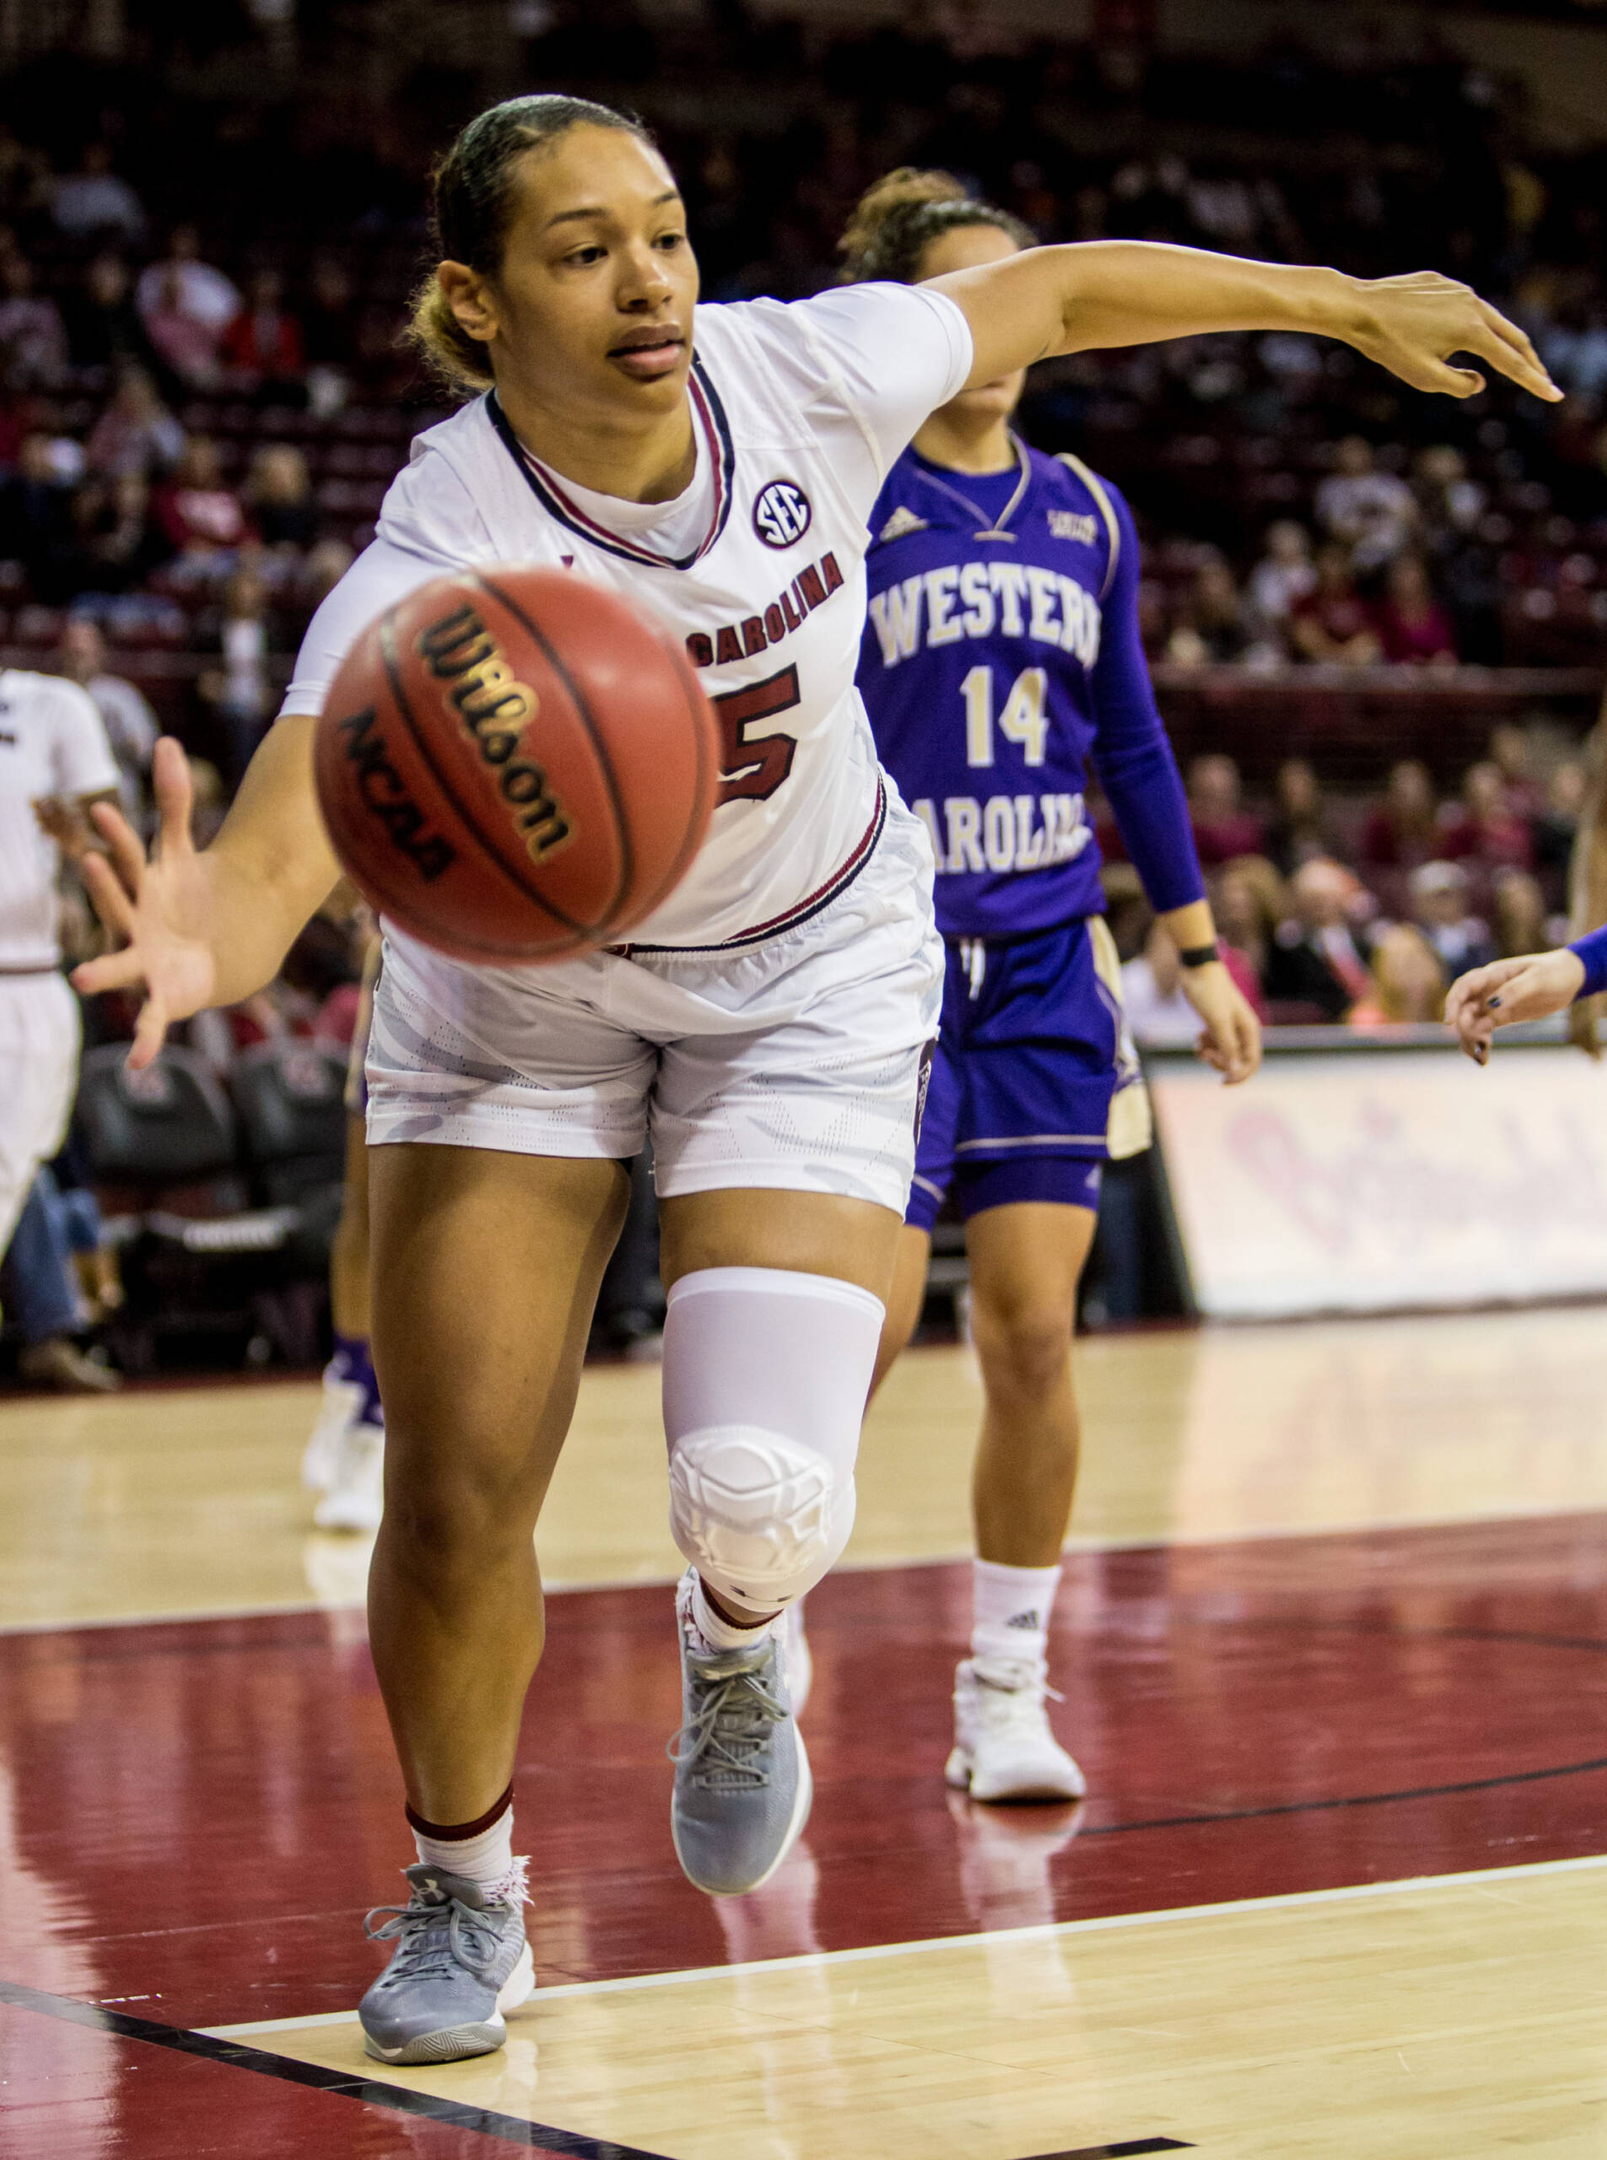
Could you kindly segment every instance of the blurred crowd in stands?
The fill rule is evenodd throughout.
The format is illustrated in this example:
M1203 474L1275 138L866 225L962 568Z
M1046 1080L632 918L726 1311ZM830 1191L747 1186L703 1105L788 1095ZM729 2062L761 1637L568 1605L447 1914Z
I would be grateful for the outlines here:
M1467 969L1563 940L1569 857L1590 782L1584 765L1540 732L1504 723L1493 731L1486 756L1468 767L1457 799L1441 801L1427 766L1415 758L1396 762L1379 799L1332 798L1307 759L1285 760L1266 806L1247 805L1235 761L1219 753L1196 756L1187 773L1191 813L1228 964L1263 1020L1275 1024L1376 1026L1437 1021L1450 983ZM1152 1047L1194 1043L1199 1022L1182 994L1180 963L1163 926L1152 919L1109 819L1100 826L1111 912L1124 958L1128 1015L1138 1041Z
M1463 403L1413 394L1345 348L1294 335L1222 336L1048 363L1033 373L1020 424L1040 445L1075 449L1128 493L1144 540L1143 629L1162 697L1277 683L1451 698L1476 668L1599 669L1607 630L1607 149L1560 154L1528 128L1521 90L1470 67L1420 25L1319 56L1288 36L1247 62L1163 54L1117 28L1094 43L1023 42L958 0L858 33L721 0L648 22L625 0L543 0L509 9L515 79L420 59L411 69L360 43L373 8L306 9L295 70L231 0L211 10L140 10L145 57L95 71L48 62L0 82L0 662L62 671L88 688L107 725L129 814L148 829L150 752L160 725L190 754L201 838L214 831L275 705L307 616L362 546L412 436L446 409L396 336L423 261L426 162L475 107L514 88L566 87L642 110L683 180L709 299L805 295L834 280L837 237L860 190L894 163L940 164L1050 238L1174 240L1376 276L1429 265L1467 278L1525 325L1568 398L1550 409L1499 384ZM1262 757L1250 779L1191 727L1189 799L1231 965L1266 1019L1356 1025L1431 1020L1461 969L1559 935L1569 849L1587 787L1577 733L1559 729L1538 675L1458 783L1466 714L1424 762ZM221 1079L257 1043L350 1034L364 923L344 907L310 927L271 991L185 1030L187 1045ZM1151 1044L1194 1040L1175 953L1148 913L1107 818L1107 881L1136 1032ZM132 1014L114 998L88 1016L91 1041L126 1032ZM67 941L81 950L93 934L79 896ZM110 1306L116 1283L85 1273L85 1294Z

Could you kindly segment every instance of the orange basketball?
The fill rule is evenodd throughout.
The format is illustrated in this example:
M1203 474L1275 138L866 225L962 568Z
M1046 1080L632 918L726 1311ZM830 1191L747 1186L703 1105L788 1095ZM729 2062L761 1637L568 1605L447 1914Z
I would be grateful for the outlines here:
M484 964L554 961L619 941L664 900L691 864L706 830L718 784L718 731L709 701L673 637L614 595L567 572L543 568L496 566L438 577L375 619L348 653L332 685L316 735L315 768L320 803L337 855L370 902L403 929L456 958Z

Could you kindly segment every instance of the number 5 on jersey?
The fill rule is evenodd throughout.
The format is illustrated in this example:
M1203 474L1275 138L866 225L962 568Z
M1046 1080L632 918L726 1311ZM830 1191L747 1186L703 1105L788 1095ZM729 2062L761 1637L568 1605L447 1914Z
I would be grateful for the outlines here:
M1024 668L1012 686L997 720L998 731L1009 741L1021 746L1027 767L1044 765L1048 725L1045 709L1047 674L1043 668ZM994 684L992 667L981 663L970 670L959 685L965 706L967 762L971 767L991 767L994 763Z
M801 704L796 664L773 676L712 699L722 738L720 806L739 799L766 801L789 776L797 746L795 737L780 731L754 737L748 732L753 726Z

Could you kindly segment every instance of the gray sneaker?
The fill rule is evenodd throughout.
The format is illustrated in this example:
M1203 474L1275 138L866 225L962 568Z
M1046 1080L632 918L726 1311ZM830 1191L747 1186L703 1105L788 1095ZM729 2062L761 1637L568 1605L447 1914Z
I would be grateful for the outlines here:
M364 1996L358 2010L368 2055L392 2064L440 2063L480 2055L501 2047L507 2035L502 2013L525 2002L535 1990L532 1957L525 1937L522 1886L506 1897L492 1898L472 1881L422 1862L404 1870L413 1894L406 1908L375 1908L366 1916L365 1931L370 1940L398 1943L390 1963Z
M714 1895L742 1895L769 1880L807 1823L812 1799L812 1780L807 1755L794 1718L786 1676L784 1642L770 1634L748 1649L709 1652L695 1648L689 1610L693 1577L683 1580L676 1598L682 1661L684 1723L667 1750L676 1766L671 1823L677 1857L692 1884Z

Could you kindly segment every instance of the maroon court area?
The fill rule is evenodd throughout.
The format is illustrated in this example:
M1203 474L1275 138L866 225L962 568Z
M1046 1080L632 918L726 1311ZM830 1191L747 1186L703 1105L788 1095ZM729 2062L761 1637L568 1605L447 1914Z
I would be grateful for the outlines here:
M1056 1619L1057 1720L1091 1777L1083 1809L978 1809L944 1790L949 1684L966 1626L967 1570L934 1565L838 1575L809 1600L816 1687L805 1722L818 1790L806 1847L759 1896L715 1905L683 1882L669 1846L667 1741L679 1707L669 1591L576 1592L551 1601L548 1654L531 1701L518 1777L519 1845L530 1853L537 1972L555 1983L1549 1860L1607 1850L1607 1518L1583 1515L1527 1522L1081 1555L1069 1561ZM349 2010L379 1964L361 1915L404 1890L400 1789L359 1620L325 1613L13 1635L0 1640L0 1861L6 1912L0 1982L180 2028ZM0 2155L60 2155L460 2155L496 2150L484 2133L378 2109L12 2007L0 2007Z

